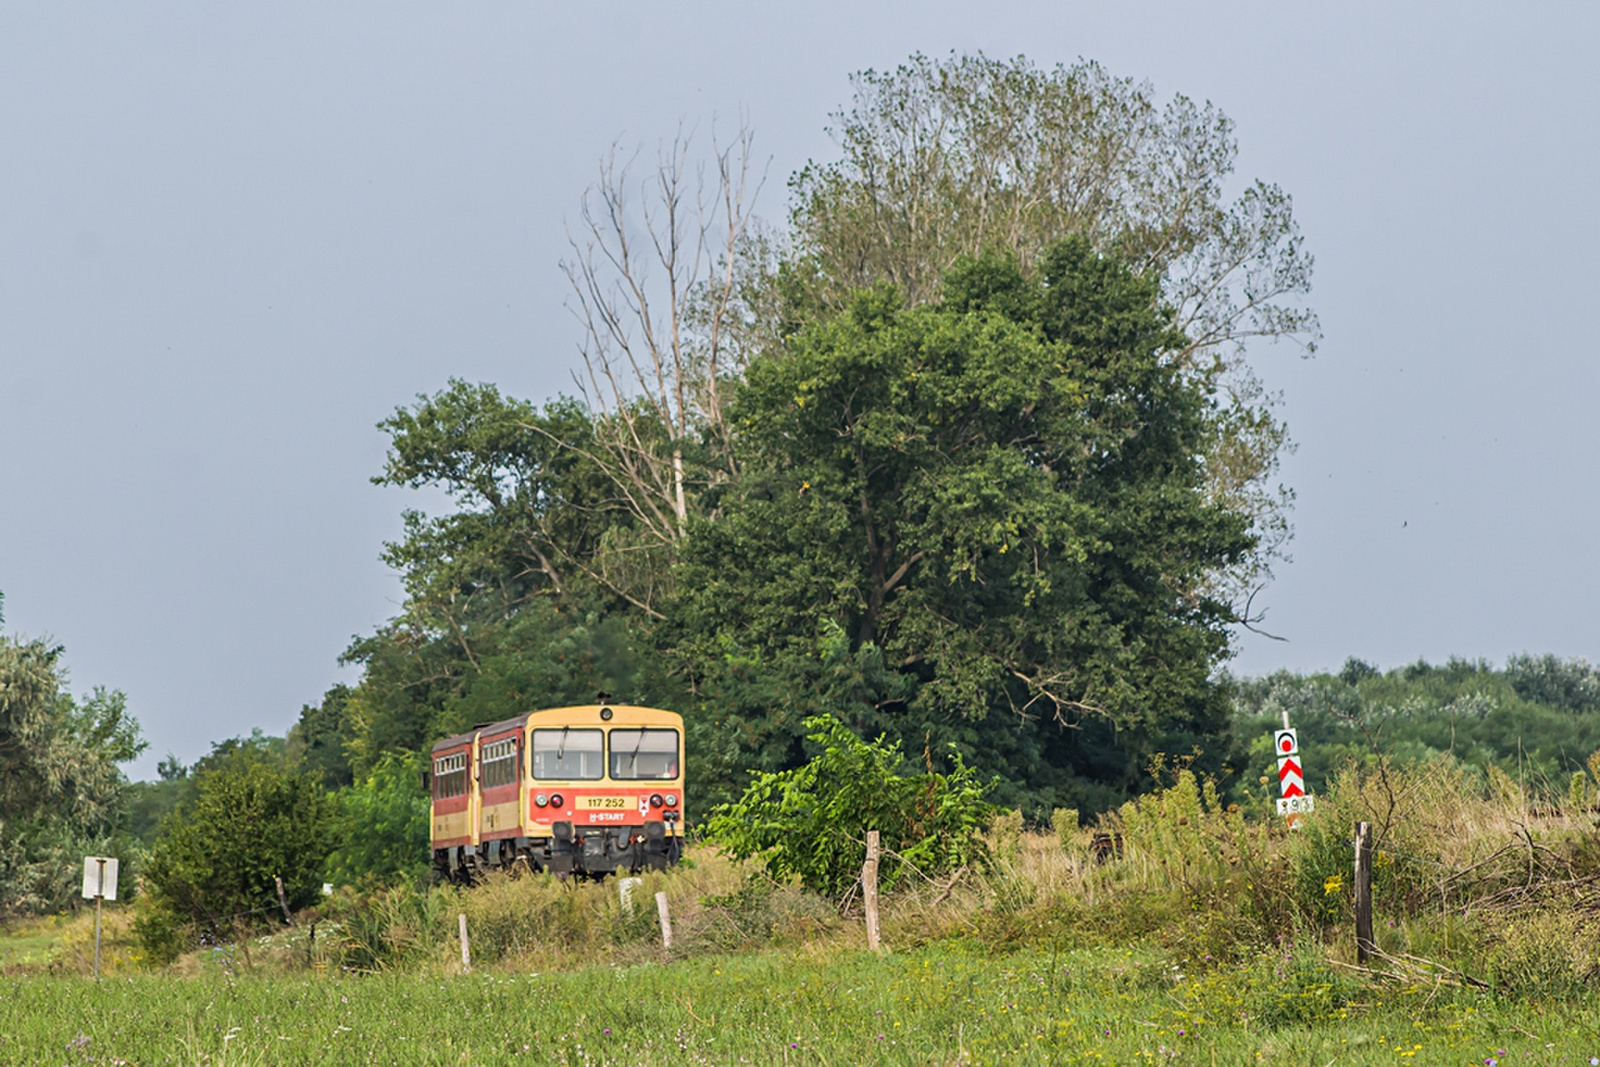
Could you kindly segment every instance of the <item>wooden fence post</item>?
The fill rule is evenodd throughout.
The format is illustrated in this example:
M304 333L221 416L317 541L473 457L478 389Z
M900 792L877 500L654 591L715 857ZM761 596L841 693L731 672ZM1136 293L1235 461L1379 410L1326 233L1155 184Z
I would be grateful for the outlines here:
M1366 822L1358 822L1356 826L1354 872L1356 945L1358 962L1366 964L1374 949L1372 926L1372 856L1371 825Z
M669 950L672 946L672 932L667 895L665 892L659 892L655 895L660 923L664 948Z
M868 946L871 951L880 952L881 948L878 906L878 876L880 841L879 830L868 830L866 837L866 856L861 876Z
M466 913L459 913L459 935L463 973L470 973L471 969L470 951Z

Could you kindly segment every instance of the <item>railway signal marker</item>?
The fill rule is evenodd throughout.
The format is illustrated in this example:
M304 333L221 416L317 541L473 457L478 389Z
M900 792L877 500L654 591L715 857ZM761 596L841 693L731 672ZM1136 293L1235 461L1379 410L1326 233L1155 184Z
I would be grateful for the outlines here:
M1314 798L1306 793L1304 770L1298 744L1297 732L1288 726L1288 716L1285 712L1283 729L1273 731L1273 746L1277 757L1280 794L1276 804L1278 814L1285 816L1289 829L1297 828L1302 815L1314 811Z
M1304 775L1298 756L1282 758L1278 761L1279 767L1278 772L1280 783L1282 797L1304 796L1305 792L1304 783Z

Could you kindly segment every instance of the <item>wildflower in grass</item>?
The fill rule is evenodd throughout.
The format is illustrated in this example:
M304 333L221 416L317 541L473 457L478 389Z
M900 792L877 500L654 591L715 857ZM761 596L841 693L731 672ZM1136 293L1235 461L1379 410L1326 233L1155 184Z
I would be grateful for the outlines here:
M1342 875L1336 874L1326 878L1324 885L1324 891L1325 895L1333 895L1338 893L1343 889Z

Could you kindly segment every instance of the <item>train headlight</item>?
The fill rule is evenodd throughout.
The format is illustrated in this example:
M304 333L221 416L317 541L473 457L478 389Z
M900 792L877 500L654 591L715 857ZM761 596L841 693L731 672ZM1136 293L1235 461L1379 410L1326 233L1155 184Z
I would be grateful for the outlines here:
M650 798L650 805L657 808L662 807L663 799L660 794L652 794Z
M543 793L538 793L535 798L535 804L540 807L546 807L550 799Z
M550 803L553 807L560 808L563 804L563 798L561 794L557 793L550 797Z
M673 793L666 794L665 801L667 807L674 807L677 805L678 801L677 795Z

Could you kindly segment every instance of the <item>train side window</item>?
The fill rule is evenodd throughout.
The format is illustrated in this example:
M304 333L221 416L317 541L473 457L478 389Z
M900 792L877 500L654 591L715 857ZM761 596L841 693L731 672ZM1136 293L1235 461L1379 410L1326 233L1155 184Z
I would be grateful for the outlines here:
M480 755L482 785L485 789L512 784L517 781L517 762L516 743L514 739L506 739L485 744Z
M603 732L598 729L577 729L565 728L535 729L532 734L532 777L536 779L571 780L594 780L604 777Z
M660 780L676 778L678 773L678 730L663 728L615 728L610 733L610 778L622 780L653 779Z
M434 758L433 795L436 799L446 799L467 793L466 753L461 752Z

